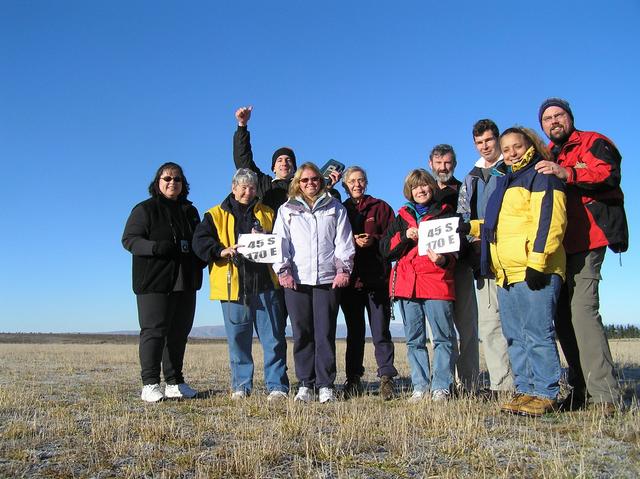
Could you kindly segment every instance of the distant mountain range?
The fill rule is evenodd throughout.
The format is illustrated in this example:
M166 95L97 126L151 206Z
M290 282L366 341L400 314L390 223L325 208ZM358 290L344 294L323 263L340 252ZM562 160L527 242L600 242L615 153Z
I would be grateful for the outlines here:
M190 337L199 338L227 338L223 324L217 326L203 326L193 327L190 334ZM393 338L404 338L404 328L402 323L398 322L393 322L390 326L390 330ZM336 338L346 338L347 329L345 324L337 324ZM106 334L134 335L139 335L139 330L129 330L127 331L113 331ZM292 336L291 326L288 324L286 331L287 338ZM371 335L368 325L367 328L366 334L369 338Z

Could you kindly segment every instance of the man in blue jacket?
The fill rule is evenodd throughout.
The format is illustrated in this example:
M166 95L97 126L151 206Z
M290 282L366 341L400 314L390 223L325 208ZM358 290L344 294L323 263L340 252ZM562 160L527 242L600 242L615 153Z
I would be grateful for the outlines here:
M509 391L513 389L513 382L506 340L503 334L500 320L495 277L480 277L479 272L480 241L472 240L468 258L474 265L476 272L476 293L478 308L478 329L490 378L490 386L489 397L496 398L499 391ZM500 133L497 126L491 119L482 119L474 124L472 132L475 146L481 156L464 180L460 189L457 212L462 215L463 219L467 222L473 219L484 219L487 202L495 188L497 176L491 176L491 170L502 162L502 158L498 138Z

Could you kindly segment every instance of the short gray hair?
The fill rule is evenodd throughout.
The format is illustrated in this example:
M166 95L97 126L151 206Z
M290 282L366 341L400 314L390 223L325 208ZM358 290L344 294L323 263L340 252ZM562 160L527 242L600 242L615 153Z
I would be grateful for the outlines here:
M341 181L344 188L347 193L349 192L347 185L348 177L353 173L357 172L361 172L364 178L365 182L365 186L368 186L368 180L366 171L362 167L354 165L346 168L342 175Z
M448 144L439 144L434 146L429 156L429 160L432 161L435 156L441 157L447 154L451 154L454 169L457 165L457 160L455 152L452 146Z
M239 168L235 173L232 179L232 188L240 184L251 184L257 186L258 179L256 173L251 170L247 168Z

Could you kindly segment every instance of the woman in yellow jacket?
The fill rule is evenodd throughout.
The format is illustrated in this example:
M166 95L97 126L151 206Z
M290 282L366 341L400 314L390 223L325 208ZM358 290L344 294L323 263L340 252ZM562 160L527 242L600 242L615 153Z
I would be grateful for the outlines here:
M264 356L264 381L269 394L268 401L286 399L289 389L286 362L286 341L285 337L286 315L282 296L277 279L269 264L251 262L237 252L238 235L246 233L270 233L273 227L274 213L272 209L262 204L256 196L257 175L247 168L237 169L232 181L232 191L223 202L207 211L194 233L193 244L194 252L209 265L210 276L211 300L221 300L225 329L228 341L231 372L232 400L244 399L252 393L254 365L251 351L254 328L261 343Z
M539 137L530 129L513 127L505 130L499 138L505 165L492 173L499 176L496 189L489 201L483 225L476 221L470 222L471 234L482 239L481 270L486 274L490 266L496 277L501 320L515 379L516 395L502 407L503 411L522 415L537 416L557 410L557 400L561 370L555 338L554 319L560 288L565 276L566 257L562 244L567 222L564 183L550 175L538 174L533 165L548 157L548 151Z

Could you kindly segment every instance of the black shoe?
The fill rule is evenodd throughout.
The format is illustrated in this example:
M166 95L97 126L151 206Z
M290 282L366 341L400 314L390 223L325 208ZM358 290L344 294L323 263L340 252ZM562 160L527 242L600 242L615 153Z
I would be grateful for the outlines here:
M582 394L573 390L561 401L558 410L562 412L567 412L581 410L585 409L587 406L587 398Z
M357 377L352 377L348 378L343 387L343 394L345 399L347 399L363 395L364 391L364 388L359 377L355 376Z
M487 388L483 388L476 392L476 397L480 400L484 402L491 402L499 400L499 391L493 390Z

